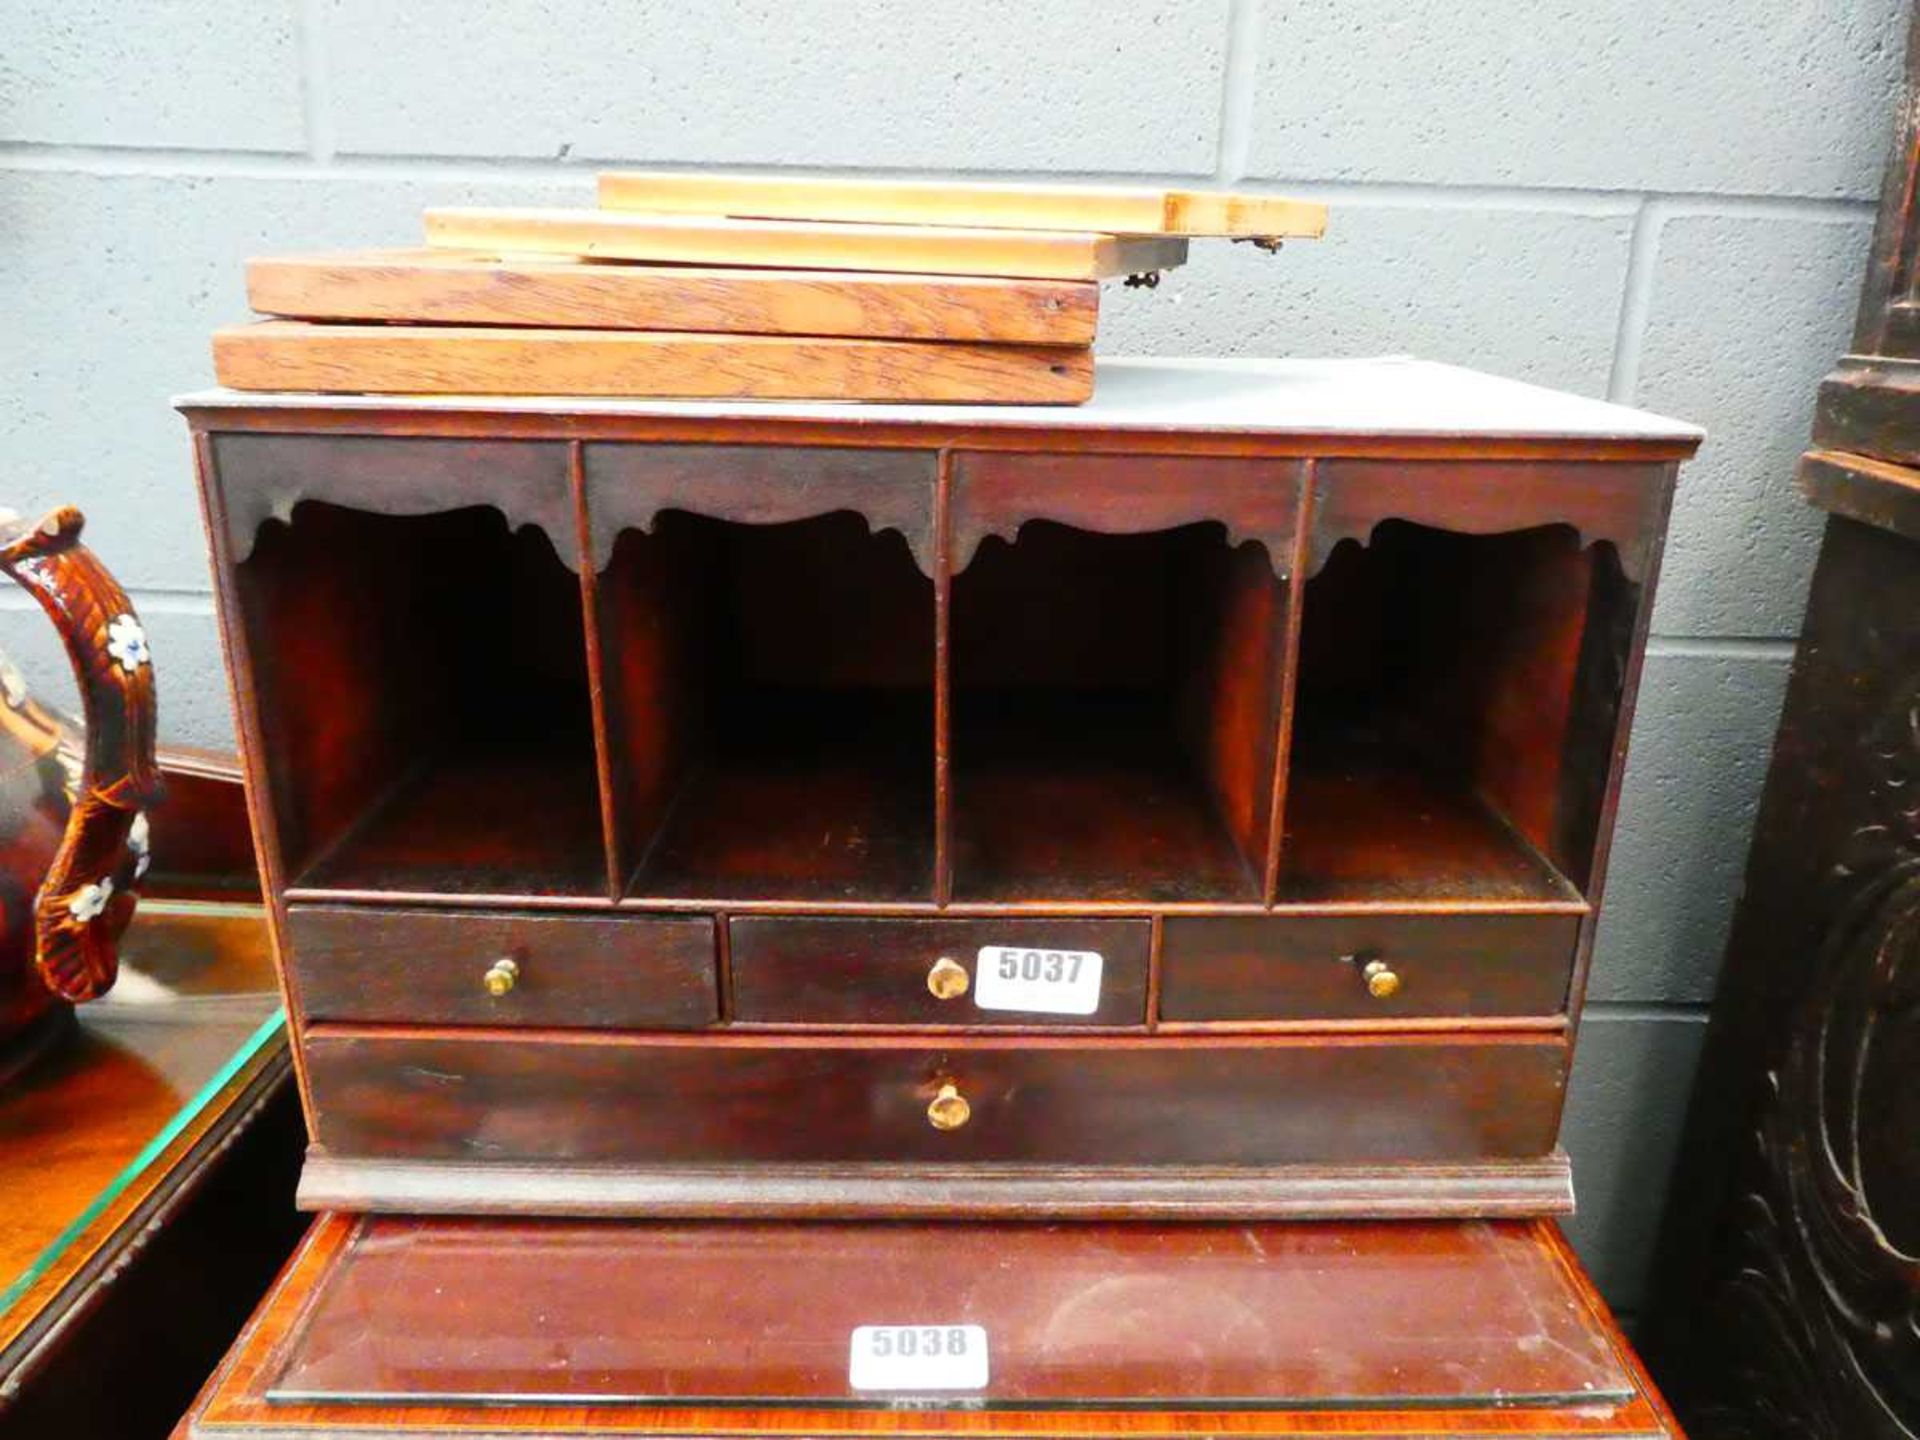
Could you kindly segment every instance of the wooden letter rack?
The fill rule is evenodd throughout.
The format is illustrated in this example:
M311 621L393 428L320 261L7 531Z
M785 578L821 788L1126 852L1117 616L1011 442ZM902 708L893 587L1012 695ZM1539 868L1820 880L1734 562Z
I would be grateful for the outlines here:
M1221 1218L1538 1215L1566 1208L1571 1189L1556 1134L1667 508L1691 427L1440 365L1382 362L1109 362L1093 403L1077 409L208 395L183 402L195 434L255 817L312 1136L302 1198L317 1209L552 1215Z

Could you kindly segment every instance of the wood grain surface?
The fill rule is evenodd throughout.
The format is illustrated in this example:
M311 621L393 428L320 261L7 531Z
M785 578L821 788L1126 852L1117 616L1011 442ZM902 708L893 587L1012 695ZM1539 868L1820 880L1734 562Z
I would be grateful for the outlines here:
M257 258L247 262L248 303L262 314L314 320L374 320L442 323L1084 345L1094 339L1099 287L1087 281L597 263L564 256L530 257L425 248Z
M1286 197L1141 186L990 184L941 180L909 181L838 176L791 176L718 173L608 172L599 176L599 203L606 209L762 218L1169 235L1318 238L1325 230L1326 206Z
M953 1027L1034 1025L1140 1027L1145 1019L1150 922L1139 920L1079 921L886 920L796 917L738 917L729 923L735 1022L777 1024L898 1025ZM989 946L1096 952L1102 958L1096 1010L1084 1016L982 1008L977 1004L979 952ZM942 960L966 970L968 990L945 998L936 997L928 983L930 969Z
M699 918L492 913L466 914L423 910L292 907L287 920L292 946L287 958L305 1019L525 1026L686 1028L712 1024L717 1018L713 921ZM491 994L484 983L489 969L504 959L516 966L515 982L505 994Z
M1049 1161L1056 1164L1291 1164L1529 1158L1552 1150L1567 1057L1563 1036L1549 1034L1205 1037L930 1036L913 1034L628 1036L573 1032L448 1031L320 1026L307 1031L306 1052L316 1103L315 1140L346 1156L631 1164L659 1161ZM961 1127L943 1131L930 1124L928 1104L950 1082L973 1112Z
M1165 919L1160 1017L1176 1021L1367 1019L1376 1023L1404 1017L1553 1016L1563 1011L1580 918L1573 915L1428 915L1390 913L1358 916L1218 917L1176 916ZM1386 966L1399 985L1395 994L1371 994L1362 967L1374 960Z
M432 1402L410 1392L356 1401L293 1398L287 1384L295 1366L326 1358L308 1347L304 1321L347 1292L334 1290L361 1245L390 1262L414 1258L405 1227L421 1223L333 1215L322 1219L181 1426L179 1440L320 1440L324 1437L389 1437L416 1426L450 1437L520 1435L873 1437L996 1436L1088 1440L1102 1436L1175 1437L1334 1436L1402 1440L1472 1437L1664 1440L1680 1434L1655 1389L1555 1227L1543 1221L1494 1227L1381 1225L1285 1228L1245 1246L1247 1273L1231 1277L1235 1287L1251 1282L1262 1254L1304 1280L1311 1304L1281 1312L1318 1332L1310 1344L1343 1355L1377 1346L1395 1356L1380 1375L1350 1374L1348 1384L1408 1383L1402 1362L1429 1353L1432 1367L1460 1354L1463 1327L1477 1335L1493 1363L1563 1365L1585 1356L1595 1391L1552 1404L1539 1394L1469 1399L1457 1376L1454 1395L1431 1394L1418 1407L1382 1397L1362 1406L1325 1394L1290 1407L1255 1409L1243 1405L1040 1408L877 1404L835 1408L741 1397L731 1405L611 1404L584 1395L493 1404L474 1394ZM501 1256L526 1261L516 1242L574 1233L522 1226L434 1228L463 1253L449 1278L463 1287L495 1272L475 1252L494 1244ZM621 1291L603 1283L603 1271L575 1255L530 1277L544 1288L578 1285L568 1305L613 1302ZM529 1311L518 1293L483 1284L451 1309L466 1323L524 1323ZM1489 1306L1468 1315L1458 1301L1504 1283L1524 1302L1505 1330ZM1083 1232L1082 1240L1154 1256L1158 1231L1126 1226L1120 1233ZM1572 1346L1530 1356L1522 1347L1549 1319ZM423 1356L440 1326L395 1333L403 1352ZM411 1291L392 1290L393 1304L363 1317L383 1326L399 1324ZM669 1313L629 1306L613 1318L622 1327L680 1315L677 1303ZM945 1228L897 1234L937 1257ZM777 1267L763 1267L744 1291L784 1278ZM1446 1312L1427 1335L1419 1324L1437 1302ZM709 1286L692 1294L724 1300L734 1291ZM364 1328L338 1358L355 1362ZM1350 1322L1357 1306L1375 1320L1373 1329ZM1246 1306L1221 1308L1250 1321ZM817 1285L802 1306L812 1314Z
M426 240L434 246L693 264L1089 280L1176 267L1186 260L1187 241L1171 237L1125 237L1093 232L1029 231L958 227L894 226L537 208L438 208L425 211Z
M525 328L377 325L320 325L291 321L269 321L215 332L214 361L219 382L237 389L411 394L638 395L689 398L731 397L956 403L1073 404L1087 399L1093 387L1091 350L1073 347Z

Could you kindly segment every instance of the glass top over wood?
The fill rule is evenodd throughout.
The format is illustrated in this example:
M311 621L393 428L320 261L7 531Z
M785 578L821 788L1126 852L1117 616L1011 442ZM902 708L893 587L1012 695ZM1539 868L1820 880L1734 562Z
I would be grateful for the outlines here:
M263 1377L269 1404L797 1405L810 1408L1035 1409L1611 1406L1633 1399L1637 1388L1544 1224L1034 1225L547 1223L376 1217L358 1223L301 1323ZM849 1371L856 1326L981 1327L988 1353L986 1383L949 1390L853 1387Z
M44 1326L99 1256L138 1228L140 1208L208 1138L211 1130L285 1050L284 1021L272 972L264 912L256 905L147 900L120 944L121 977L109 997L80 1009L75 1034L12 1081L0 1099L0 1193L15 1199L0 1219L0 1365Z

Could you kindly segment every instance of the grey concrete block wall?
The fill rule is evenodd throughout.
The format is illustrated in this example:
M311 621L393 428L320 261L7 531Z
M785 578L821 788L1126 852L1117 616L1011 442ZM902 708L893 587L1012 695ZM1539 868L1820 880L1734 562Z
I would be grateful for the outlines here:
M1635 1305L1784 683L1817 528L1790 488L1816 381L1845 343L1891 119L1904 24L1904 0L1598 0L1504 0L1474 8L1428 0L1169 0L1160 4L719 0L704 7L510 0L485 7L314 0L218 7L181 0L15 0L0 38L0 500L24 509L75 499L152 624L169 738L219 744L229 735L186 443L167 397L207 381L207 331L244 317L240 260L261 250L413 241L425 202L583 200L592 162L916 169L1074 178L1211 179L1326 198L1335 208L1327 239L1269 256L1211 245L1155 292L1111 291L1100 346L1105 353L1355 354L1414 352L1660 409L1707 425L1714 439L1683 477L1566 1130L1584 1206L1573 1233L1616 1304ZM0 593L0 642L48 676L59 659L22 597Z

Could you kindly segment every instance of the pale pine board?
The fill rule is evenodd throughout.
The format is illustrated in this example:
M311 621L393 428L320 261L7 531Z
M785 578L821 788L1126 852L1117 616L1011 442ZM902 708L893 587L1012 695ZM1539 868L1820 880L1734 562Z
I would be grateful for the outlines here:
M391 320L441 323L1086 345L1095 337L1099 289L1093 282L753 269L721 269L590 262L566 258L503 257L431 248L253 259L247 264L248 303L262 314L316 320Z
M1041 404L1077 404L1091 395L1093 372L1090 348L942 342L584 330L309 324L291 321L266 321L214 333L215 372L221 384L240 390L402 394L571 395Z
M1134 235L1318 238L1326 230L1326 206L1284 197L1139 186L1010 185L970 182L885 180L856 177L609 171L598 178L599 204L607 209L757 218L1094 232Z
M747 266L1091 281L1121 275L1172 268L1185 262L1187 241L1168 237L1124 237L1104 234L736 219L709 216L642 214L605 210L446 208L424 212L429 245L518 254L551 254L709 266Z

